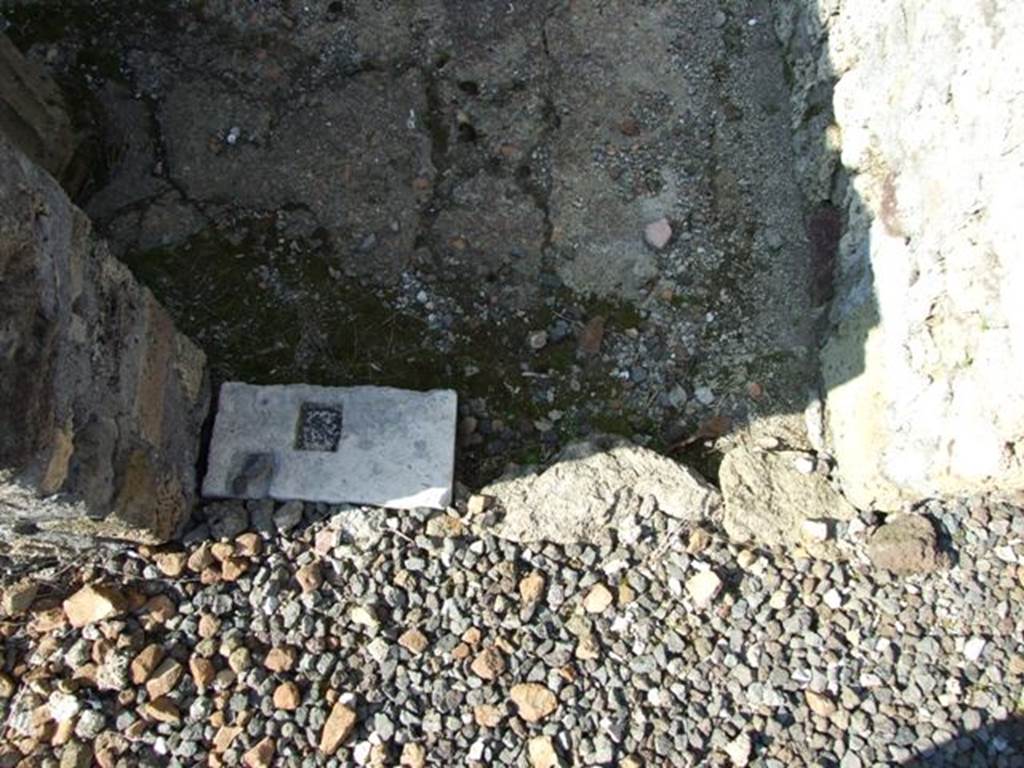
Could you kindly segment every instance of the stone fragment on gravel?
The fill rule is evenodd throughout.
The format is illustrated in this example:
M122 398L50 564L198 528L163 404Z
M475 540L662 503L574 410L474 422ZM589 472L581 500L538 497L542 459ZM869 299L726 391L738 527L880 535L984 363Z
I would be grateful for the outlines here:
M537 683L520 683L511 687L509 697L517 707L519 716L525 721L533 723L542 721L554 712L557 708L557 700L554 694L544 685Z
M538 571L534 571L520 580L518 587L521 599L524 604L529 605L538 601L543 594L545 583L545 578L543 574Z
M550 736L542 735L533 737L529 740L527 749L530 768L558 768L563 764L556 751L552 740Z
M979 660L984 650L986 643L984 639L977 637L973 637L964 644L963 653L965 659L970 662L975 662Z
M2 599L0 599L0 607L7 616L16 617L27 611L36 597L39 587L38 583L26 579L7 586L2 592Z
M197 690L204 691L209 688L216 676L216 669L212 661L193 654L189 661L189 670Z
M710 606L722 587L722 580L712 569L695 574L686 581L686 589L695 607L699 610L704 610Z
M210 542L204 542L188 556L187 563L187 567L192 571L196 573L200 573L213 564L215 559L212 553L212 548Z
M208 613L203 613L200 617L197 629L200 639L206 639L211 638L216 635L220 628L221 624L220 620L216 617Z
M243 762L246 768L271 768L273 764L276 747L274 739L270 737L265 737L243 755Z
M290 671L293 667L297 658L297 652L295 648L288 646L280 646L269 649L264 661L264 666L271 672L278 673Z
M408 742L403 746L399 762L400 768L423 768L426 764L426 751L422 745L412 742Z
M731 761L733 766L737 768L745 768L749 763L750 757L752 750L752 743L750 737L747 733L741 733L726 745L725 750Z
M365 627L370 633L374 633L378 630L380 623L372 606L355 605L349 613L349 617L352 622L358 625Z
M73 740L66 743L61 752L60 768L88 768L92 765L94 753L92 745Z
M594 660L600 658L600 647L592 633L587 633L580 636L574 653L577 658L583 661Z
M476 676L486 681L491 681L495 679L503 673L506 667L506 663L503 655L496 647L490 646L479 653L472 663L470 669Z
M831 532L829 520L820 519L805 519L800 523L799 536L800 541L805 543L818 544L828 541Z
M215 733L213 740L213 747L215 752L222 753L229 749L235 738L244 730L239 726L221 725Z
M289 532L302 522L303 506L302 501L292 500L286 502L274 512L273 517L274 523L278 531L284 533Z
M157 699L171 692L179 682L184 673L184 668L177 660L169 658L159 664L146 681L145 687L150 699Z
M352 733L356 725L358 718L356 712L351 709L339 700L333 706L329 716L324 724L321 734L318 749L327 756L333 755Z
M603 613L614 601L614 597L609 589L603 583L598 583L591 588L586 595L583 601L583 606L586 612L593 614Z
M157 568L165 575L172 578L180 576L184 571L186 565L187 557L186 553L182 552L165 552L163 553L156 553L153 557L153 561Z
M835 703L831 698L824 694L816 692L812 690L807 690L804 695L807 703L812 712L820 717L827 718L834 714L837 708Z
M473 714L474 720L479 727L490 728L496 728L504 717L504 711L498 707L491 704L479 704L474 707Z
M467 500L467 513L472 516L477 517L487 511L493 501L492 498L484 494L474 494Z
M143 715L157 722L173 724L180 722L181 718L179 710L173 701L168 697L164 696L153 700L144 704L142 708Z
M714 514L720 503L719 493L693 470L653 451L614 437L595 437L590 440L569 445L548 468L540 473L520 474L500 479L483 490L505 514L493 531L498 536L520 542L548 541L561 544L599 541L624 518L637 515L649 497L653 505L669 516L687 520L699 520Z
M130 667L131 681L136 685L141 685L147 681L162 659L164 655L164 649L158 644L154 643L147 646L140 651L132 661Z
M439 538L456 538L465 534L465 526L459 518L447 513L443 513L432 518L428 521L425 529L428 536Z
M727 452L720 466L719 477L724 505L724 527L731 538L738 542L754 541L767 546L791 546L802 543L801 525L804 520L850 520L856 516L856 510L830 483L826 477L819 473L805 474L794 466L794 461L810 455L795 451L767 451L740 444Z
M63 610L72 627L78 628L116 616L124 609L126 603L122 594L112 587L103 585L86 585L63 602Z
M288 681L280 684L275 688L272 699L275 707L280 710L292 711L296 709L300 706L302 700L300 690L294 682Z
M427 637L417 628L410 628L403 633L398 639L398 644L414 655L421 654L427 647L429 642Z
M888 570L897 574L927 573L947 566L947 557L940 551L937 532L932 522L924 515L897 513L889 516L884 523L871 536L867 543L867 555L875 567Z
M258 534L253 532L249 532L240 535L236 538L235 543L236 552L240 556L249 558L258 556L262 551L262 540Z
M656 250L661 250L665 248L671 239L673 234L671 224L667 218L663 217L647 224L644 230L644 238L647 244Z
M296 572L295 576L301 590L304 594L314 591L320 587L323 582L323 578L320 564L317 560L300 567Z
M698 554L705 550L711 544L712 540L711 534L704 527L696 527L690 533L687 545L687 552L691 554Z
M237 581L240 577L248 571L250 565L248 560L240 557L231 556L224 559L221 565L221 576L224 581L229 582Z

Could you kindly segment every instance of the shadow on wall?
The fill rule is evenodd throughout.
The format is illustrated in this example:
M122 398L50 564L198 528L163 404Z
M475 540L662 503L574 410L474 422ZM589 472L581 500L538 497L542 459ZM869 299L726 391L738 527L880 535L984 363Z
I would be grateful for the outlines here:
M795 3L777 3L774 11L788 82L792 90L791 115L796 174L807 205L806 226L811 265L810 292L814 306L822 309L816 325L822 393L826 400L844 385L855 385L867 369L866 350L870 333L881 323L871 258L870 219L866 216L865 205L842 163L834 104L834 93L837 80L826 24L828 3L818 0L801 0ZM859 413L856 418L871 419L873 414Z
M1024 765L1024 759L1020 756L1024 751L1024 717L1013 716L1004 720L990 724L972 731L963 731L949 742L921 753L902 763L905 768L932 768L936 766L955 766L959 768L992 768ZM1011 752L1016 756L1006 757L1007 752Z

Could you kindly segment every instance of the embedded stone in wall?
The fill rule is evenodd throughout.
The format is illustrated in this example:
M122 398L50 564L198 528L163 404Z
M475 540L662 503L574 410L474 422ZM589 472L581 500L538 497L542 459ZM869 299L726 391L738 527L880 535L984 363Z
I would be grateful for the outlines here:
M453 482L457 395L452 389L419 392L382 387L257 386L229 381L221 387L203 492L205 496L362 503L401 509L420 507L444 508L450 502Z
M77 546L96 536L159 542L172 538L189 514L195 495L199 433L209 405L204 354L176 330L166 312L93 234L87 216L72 204L54 179L0 134L0 350L0 539L9 544Z

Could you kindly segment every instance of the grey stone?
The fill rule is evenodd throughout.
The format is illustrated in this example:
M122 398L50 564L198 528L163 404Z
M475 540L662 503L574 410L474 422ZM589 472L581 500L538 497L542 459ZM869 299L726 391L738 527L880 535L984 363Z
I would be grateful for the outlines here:
M273 513L273 518L274 524L277 530L283 532L288 532L301 523L303 514L303 506L302 502L293 500L285 503Z
M176 332L169 315L93 235L87 217L73 205L51 176L38 168L4 138L0 137L0 273L4 288L0 295L4 342L0 356L0 533L6 541L81 547L94 535L162 543L177 533L187 519L193 503L200 428L206 414L208 398L204 355L187 339ZM31 531L30 538L14 531Z
M203 495L214 497L270 498L330 502L351 502L406 509L418 507L443 508L451 501L456 420L456 394L449 390L418 392L376 387L327 388L304 385L262 387L232 382L222 385L211 445L209 467L203 485Z
M740 444L728 452L721 463L719 475L724 503L724 527L731 537L738 541L755 541L769 545L809 543L803 531L805 521L821 522L850 520L856 516L856 509L820 473L804 474L794 460L808 456L804 453L795 451L767 451Z
M719 493L694 471L662 455L619 438L595 437L590 440L568 446L546 470L523 471L487 486L481 493L491 497L505 516L493 529L496 535L515 541L550 541L562 544L598 541L625 519L634 527L644 501L650 496L662 512L678 519L699 520L714 514L720 503Z

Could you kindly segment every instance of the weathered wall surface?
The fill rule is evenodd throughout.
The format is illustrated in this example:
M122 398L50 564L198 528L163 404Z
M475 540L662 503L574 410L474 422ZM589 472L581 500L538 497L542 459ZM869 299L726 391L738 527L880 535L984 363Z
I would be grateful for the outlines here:
M75 139L70 120L64 106L64 100L56 84L34 63L22 56L6 36L0 34L0 131L23 152L57 179L63 181L75 153Z
M188 339L177 333L164 309L94 237L87 217L71 203L56 181L0 135L0 365L0 535L7 544L26 534L31 540L73 543L89 535L157 541L169 539L187 516L193 500L199 433L209 403L204 356Z
M1015 37L1024 26L1024 5L1006 0L855 2L840 0L776 2L776 29L784 45L793 83L793 124L802 184L811 205L832 201L844 211L845 228L838 253L830 329L822 357L828 436L845 493L857 506L890 509L923 497L991 491L1011 493L1024 487L1024 261L1020 253L1024 214L1024 52Z

